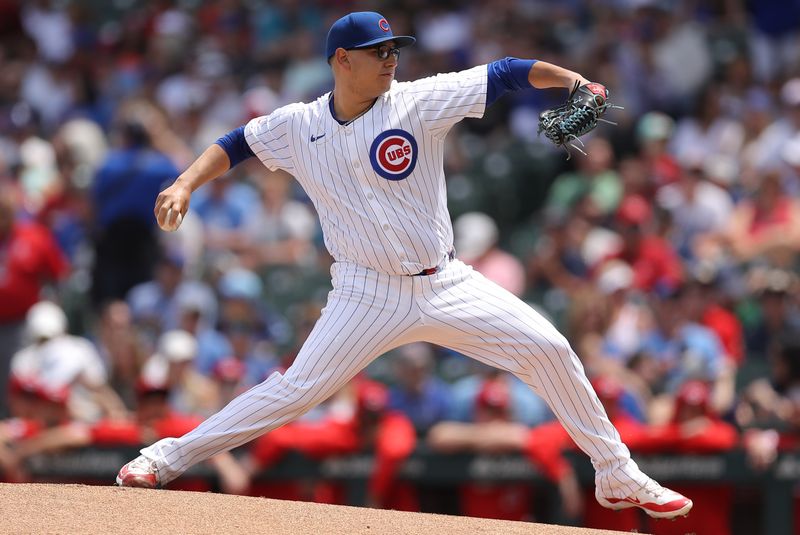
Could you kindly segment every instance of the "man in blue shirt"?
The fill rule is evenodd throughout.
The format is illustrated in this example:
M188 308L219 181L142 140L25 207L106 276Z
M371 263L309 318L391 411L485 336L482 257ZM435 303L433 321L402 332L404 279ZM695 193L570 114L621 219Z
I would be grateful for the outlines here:
M134 285L151 279L158 256L158 244L155 218L151 208L160 191L179 174L178 169L166 156L152 148L149 137L143 125L132 121L125 121L118 130L123 143L120 148L110 151L97 173L91 189L91 198L95 216L95 247L96 257L92 277L92 300L96 305L110 300L123 298Z
M389 407L404 413L412 422L418 434L425 434L431 426L445 418L449 410L451 400L448 386L433 374L434 358L433 348L428 344L420 342L407 345L398 349L398 354L394 364L397 383L390 388L389 401Z

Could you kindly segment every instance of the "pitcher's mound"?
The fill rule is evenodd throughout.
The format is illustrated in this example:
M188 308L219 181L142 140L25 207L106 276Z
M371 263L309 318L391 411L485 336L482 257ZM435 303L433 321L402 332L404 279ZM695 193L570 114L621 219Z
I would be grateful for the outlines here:
M593 535L619 533L608 531L516 522L316 504L206 493L76 485L26 484L0 484L0 502L3 512L0 533L73 533L169 535L180 535L193 533L214 534L326 535L387 534L410 535L482 534L524 535Z

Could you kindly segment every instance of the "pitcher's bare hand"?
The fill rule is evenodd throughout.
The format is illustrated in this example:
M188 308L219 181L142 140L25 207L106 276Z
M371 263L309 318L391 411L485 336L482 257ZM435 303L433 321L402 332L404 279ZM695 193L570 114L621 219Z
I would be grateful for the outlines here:
M175 231L180 225L189 207L191 192L190 188L177 181L167 188L158 195L154 209L154 213L159 227L166 231Z

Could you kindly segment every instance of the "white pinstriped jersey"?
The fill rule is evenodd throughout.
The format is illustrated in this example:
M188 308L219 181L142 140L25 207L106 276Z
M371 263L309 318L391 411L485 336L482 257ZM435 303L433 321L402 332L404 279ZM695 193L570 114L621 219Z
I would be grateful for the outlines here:
M379 355L409 342L424 341L444 346L492 366L515 374L545 400L573 439L592 458L598 495L621 499L641 489L650 479L639 470L602 407L568 341L544 318L525 303L457 259L444 260L453 240L443 173L444 138L451 127L462 118L483 116L487 99L487 65L456 73L444 74L414 82L394 84L366 113L343 126L331 116L329 94L307 104L292 104L246 124L245 135L250 147L268 168L286 170L299 180L318 210L329 251L337 261L331 271L333 287L320 317L286 373L276 371L181 438L164 438L141 452L151 463L162 485L177 477L191 465L245 443L296 418L340 389ZM405 277L433 266L440 267L419 277Z
M454 124L466 117L482 117L486 107L487 65L459 72L442 74L412 82L394 82L366 113L343 126L330 114L330 92L311 103L290 104L268 115L251 120L245 127L245 139L263 164L272 170L282 169L295 176L311 199L319 214L326 246L335 260L352 262L386 274L407 275L437 265L452 247L453 235L447 203L443 165L444 138Z

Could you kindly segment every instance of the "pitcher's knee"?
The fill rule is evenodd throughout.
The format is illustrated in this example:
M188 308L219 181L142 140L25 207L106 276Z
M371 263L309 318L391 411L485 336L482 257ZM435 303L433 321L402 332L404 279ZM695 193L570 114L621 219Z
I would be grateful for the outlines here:
M281 413L290 419L294 419L307 412L323 400L322 394L317 383L313 383L297 382L289 380L284 376L280 376L280 383L283 388L274 394L276 400L282 407Z
M573 351L567 339L558 333L557 335L530 348L529 364L532 365L540 364L542 359L554 360L559 359L563 360L570 358Z
M526 374L530 373L532 369L549 368L555 366L560 368L571 360L574 353L566 339L553 339L552 343L542 344L532 347L523 355L523 359L515 359L521 368L519 372Z
M568 340L564 336L559 333L557 337L554 337L551 341L552 351L557 355L562 358L569 359L574 352Z

